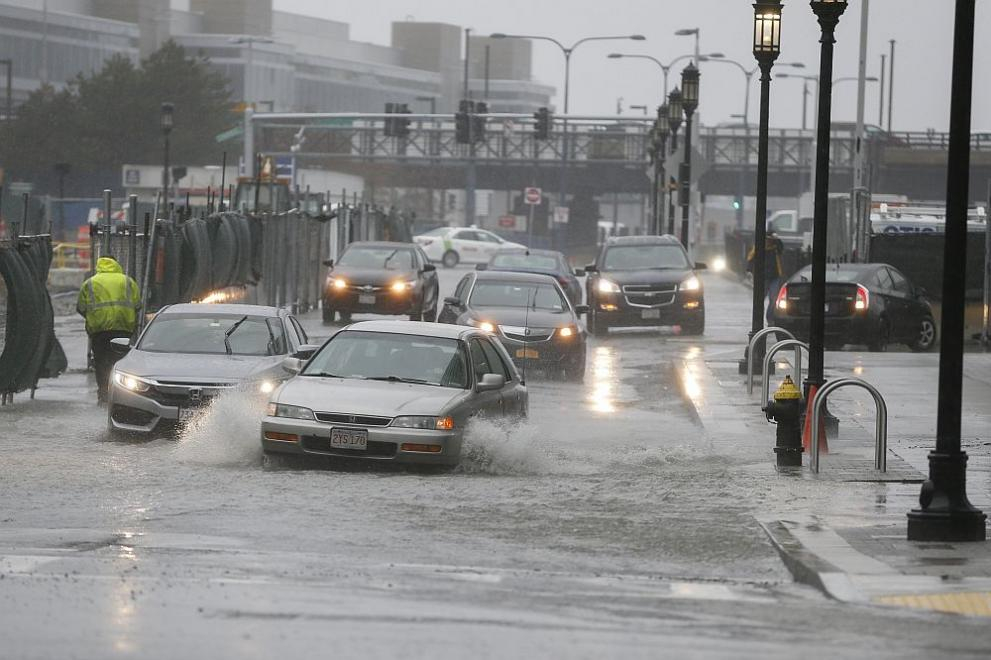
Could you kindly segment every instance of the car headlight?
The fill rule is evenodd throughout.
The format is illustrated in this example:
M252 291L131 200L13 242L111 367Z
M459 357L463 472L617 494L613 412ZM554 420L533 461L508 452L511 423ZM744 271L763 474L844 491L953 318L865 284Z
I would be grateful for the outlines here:
M599 292L604 293L620 293L620 287L615 283L606 279L600 279L598 283L598 288Z
M332 282L333 289L342 290L347 288L348 284L346 280L342 278L336 278Z
M419 416L401 416L394 419L391 426L395 428L400 428L426 430L451 430L455 427L453 418L449 417Z
M679 288L684 291L698 291L701 287L701 283L697 276L692 276L682 282Z
M558 330L558 335L563 338L570 338L576 334L574 327L570 326L566 326Z
M416 280L410 280L408 281L397 281L392 284L391 289L394 293L402 293L413 289L417 283Z
M118 371L114 371L114 380L118 385L127 390L135 392L146 392L150 387L150 383L140 378Z
M479 321L475 319L468 319L467 324L472 326L477 327L482 330L489 333L494 333L496 329L496 325L490 322L486 321Z
M269 394L274 391L276 387L276 383L271 380L263 380L258 385L258 392L265 394Z
M272 402L268 404L267 414L271 417L278 417L307 420L314 420L315 418L312 410L302 407Z

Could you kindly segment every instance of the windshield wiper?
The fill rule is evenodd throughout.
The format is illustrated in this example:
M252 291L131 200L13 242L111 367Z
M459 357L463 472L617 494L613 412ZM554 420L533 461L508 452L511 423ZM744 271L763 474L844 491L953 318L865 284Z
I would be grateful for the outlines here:
M249 318L246 314L239 320L230 327L225 333L224 343L227 355L232 355L232 349L229 340L231 335Z
M393 375L388 376L366 377L365 380L376 381L395 382L419 384L429 384L427 380L423 379L405 378Z
M338 378L346 378L343 376L341 376L327 372L306 372L299 375L313 377Z

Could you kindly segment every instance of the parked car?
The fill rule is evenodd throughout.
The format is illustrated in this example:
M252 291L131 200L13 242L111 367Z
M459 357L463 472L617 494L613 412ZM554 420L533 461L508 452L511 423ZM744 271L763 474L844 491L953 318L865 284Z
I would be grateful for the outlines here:
M352 313L367 313L391 315L408 315L410 319L432 321L436 319L439 301L439 287L436 269L419 247L413 244L389 242L358 242L350 244L335 264L332 260L325 262L329 267L323 297L323 323L332 323L338 314L342 322L349 323Z
M413 322L369 321L348 326L330 338L302 368L298 374L273 393L261 429L262 448L267 453L331 456L416 464L453 465L459 462L464 434L468 421L477 416L524 417L528 410L528 395L525 385L502 346L479 328Z
M828 264L826 273L825 342L828 348L837 349L847 344L866 344L870 351L885 351L890 343L906 344L914 351L929 351L936 345L937 331L932 310L925 291L915 286L896 268L885 264L844 264ZM808 340L811 306L811 266L807 266L791 277L781 288L777 294L773 312L774 323L804 340Z
M574 306L582 304L582 287L577 277L584 276L584 270L572 270L564 254L557 251L513 248L500 250L493 255L487 264L479 264L477 270L523 272L550 275L556 279Z
M478 327L496 336L518 365L561 369L568 380L581 381L584 377L586 362L586 332L578 317L587 310L582 306L574 307L556 280L549 275L492 271L476 271L465 276L456 287L454 296L446 298L438 320L442 322Z
M126 356L116 363L110 382L108 405L108 430L148 435L164 425L187 421L201 412L214 397L239 387L266 395L291 375L284 370L283 361L288 357L307 358L318 347L309 345L306 333L295 318L279 308L248 305L179 304L163 308L146 327ZM111 340L121 351L129 349L129 339Z
M589 310L588 323L590 332L598 336L605 336L610 328L628 326L680 326L682 335L702 335L705 327L704 289L697 272L707 267L701 263L692 264L685 249L675 237L667 235L618 237L609 239L602 248L595 263L586 266L586 299Z
M449 269L461 263L477 264L487 263L494 253L504 248L519 248L526 249L524 245L507 241L491 232L476 228L460 228L442 227L414 237L414 242L419 245L433 262L439 262Z

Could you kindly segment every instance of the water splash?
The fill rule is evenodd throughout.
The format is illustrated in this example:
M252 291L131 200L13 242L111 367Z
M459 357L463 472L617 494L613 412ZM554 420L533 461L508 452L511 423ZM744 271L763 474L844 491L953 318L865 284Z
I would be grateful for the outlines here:
M464 436L461 461L457 469L458 472L473 474L512 475L532 475L547 474L554 471L555 464L548 452L548 447L542 445L540 440L542 433L538 426L527 421L486 420L478 419L469 423Z
M178 460L209 465L238 467L260 465L262 458L260 439L261 422L265 414L266 400L255 392L240 391L236 390L217 397L197 416L186 423L179 436L179 441L174 450Z

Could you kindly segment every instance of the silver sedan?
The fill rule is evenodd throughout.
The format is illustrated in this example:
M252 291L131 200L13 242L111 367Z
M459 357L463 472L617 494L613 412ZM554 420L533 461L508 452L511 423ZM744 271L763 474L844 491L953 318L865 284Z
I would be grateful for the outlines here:
M260 433L264 452L332 456L429 465L453 465L459 462L465 428L472 417L525 417L528 409L528 394L524 383L504 348L480 328L405 321L369 321L348 326L331 338L292 378L273 393Z

